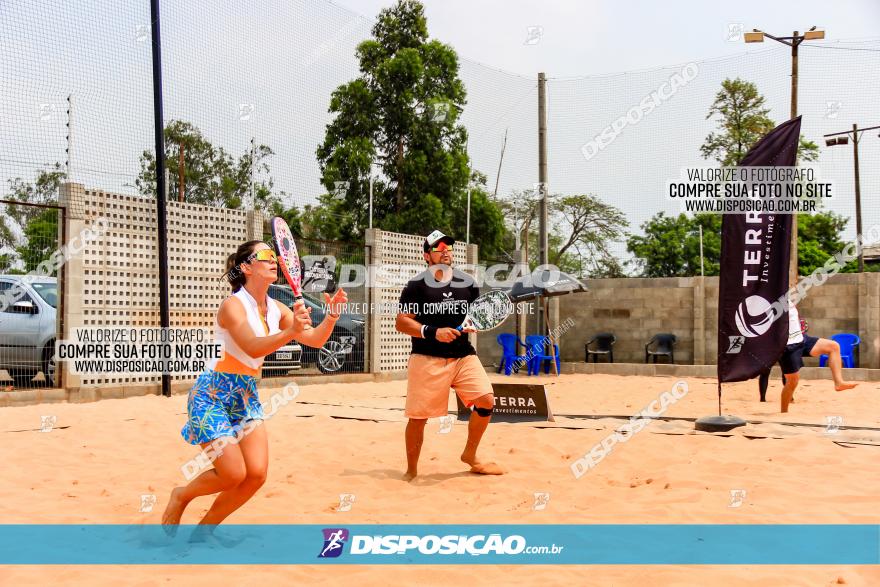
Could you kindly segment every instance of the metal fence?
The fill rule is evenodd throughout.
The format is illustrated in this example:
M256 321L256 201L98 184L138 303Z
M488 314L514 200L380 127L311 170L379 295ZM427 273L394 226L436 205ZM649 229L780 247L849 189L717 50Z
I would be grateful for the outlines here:
M282 358L277 360L277 355L268 357L263 372L263 377L286 376L295 372L302 375L309 375L365 372L369 369L367 337L370 315L365 310L368 294L365 282L343 287L349 299L348 306L337 321L329 340L319 349L296 343L289 349L281 349ZM345 278L341 273L346 266L366 266L365 244L298 238L297 243L303 274L303 300L311 311L313 325L317 326L325 318L326 310L323 297L325 292L333 293ZM271 295L289 307L294 304L294 297L285 279L279 272L279 281L269 290ZM267 231L264 236L267 241L271 239L271 234ZM287 369L286 360L291 360L292 369Z
M0 236L5 252L0 257L0 384L6 389L52 387L57 384L54 356L54 345L63 325L62 298L59 294L59 282L63 274L63 264L57 262L62 251L64 219L64 209L55 205L18 203L3 199L0 203Z

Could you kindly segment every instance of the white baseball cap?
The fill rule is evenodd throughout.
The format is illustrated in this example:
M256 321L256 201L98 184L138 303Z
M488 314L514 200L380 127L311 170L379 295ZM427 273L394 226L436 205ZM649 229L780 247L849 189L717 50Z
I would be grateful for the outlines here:
M445 234L438 230L435 230L427 236L423 246L425 252L427 252L439 242L444 242L451 247L455 243L455 239Z

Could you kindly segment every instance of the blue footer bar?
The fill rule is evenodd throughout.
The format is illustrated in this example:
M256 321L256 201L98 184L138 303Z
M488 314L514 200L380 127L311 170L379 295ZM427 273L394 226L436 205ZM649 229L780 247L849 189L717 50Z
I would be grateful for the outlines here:
M345 526L305 525L224 525L216 527L180 526L172 537L160 525L0 525L0 564L282 564L605 564L709 564L880 565L880 525L669 525L349 525Z

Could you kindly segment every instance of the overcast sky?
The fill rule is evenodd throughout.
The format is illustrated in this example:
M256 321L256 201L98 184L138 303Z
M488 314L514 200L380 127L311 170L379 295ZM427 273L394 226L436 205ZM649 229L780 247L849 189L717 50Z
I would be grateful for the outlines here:
M819 168L838 188L827 208L854 218L852 149L824 146L823 134L880 123L880 0L778 2L745 0L728 10L723 5L698 2L553 1L425 0L429 34L457 50L468 99L459 119L469 133L468 151L474 168L488 176L488 187L504 198L537 182L537 72L547 72L549 179L551 193L596 195L625 212L632 233L657 212L677 213L677 207L663 194L666 182L678 178L682 167L715 164L701 158L699 148L717 122L705 118L722 81L739 77L754 83L765 98L770 118L778 123L789 118L790 49L774 42L746 46L738 37L742 29L760 28L780 36L815 25L827 30L827 41L806 43L801 50L799 105L804 135L821 145ZM324 191L315 154L331 119L328 109L331 92L359 75L355 47L367 37L384 0L162 0L164 117L193 123L212 143L237 156L249 149L251 138L274 149L270 173L288 205L313 204ZM30 0L0 0L0 187L12 178L33 179L39 169L67 159L67 96L74 97L71 177L91 188L133 193L142 152L153 149L153 103L148 0L91 0L84 2L34 4ZM584 157L583 146L683 70L684 63L699 69L698 75L636 124L629 124L604 151ZM880 223L880 137L869 133L860 148L864 226ZM507 139L503 165L499 166L505 134ZM845 234L854 236L853 221Z
M531 77L542 70L552 77L588 75L644 69L745 52L762 45L745 45L742 41L730 40L729 27L743 25L747 31L757 28L777 36L784 36L816 26L826 30L827 39L880 38L880 2L876 0L739 0L735 2L614 0L424 0L431 36L453 46L461 56L490 66ZM373 19L382 8L394 4L389 0L332 0L336 4ZM543 34L538 43L526 44L528 27L543 26Z

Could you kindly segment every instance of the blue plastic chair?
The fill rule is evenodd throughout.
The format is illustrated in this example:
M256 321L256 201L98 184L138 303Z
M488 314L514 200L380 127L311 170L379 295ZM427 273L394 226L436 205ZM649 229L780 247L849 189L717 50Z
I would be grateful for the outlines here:
M513 371L518 371L525 358L525 354L518 354L516 350L518 343L526 347L526 345L520 341L516 335L508 333L502 333L497 336L497 342L501 345L503 352L500 365L497 372L499 373L503 370L505 375L511 375Z
M860 345L860 336L850 333L841 333L832 335L831 339L840 345L841 357L844 368L855 368L856 364L855 357L856 347ZM819 367L825 367L829 357L825 353L819 356Z
M549 361L556 360L557 372L559 374L561 366L558 345L554 344L554 354L545 354L545 346L546 338L541 335L530 335L526 337L526 346L531 356L528 367L528 375L539 375L542 363L544 366L544 372L549 374L550 368Z

